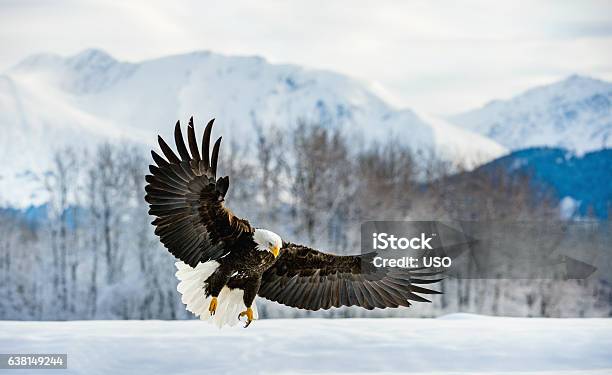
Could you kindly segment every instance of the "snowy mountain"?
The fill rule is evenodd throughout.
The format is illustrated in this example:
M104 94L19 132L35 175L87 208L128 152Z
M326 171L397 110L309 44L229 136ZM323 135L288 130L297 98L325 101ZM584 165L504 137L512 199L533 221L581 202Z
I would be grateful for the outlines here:
M231 57L204 52L177 55L136 63L120 62L101 50L86 50L72 57L44 54L31 56L0 76L0 157L7 167L0 172L1 201L6 201L7 184L15 185L14 178L29 171L38 173L48 166L53 151L65 145L90 146L107 139L115 140L124 139L149 145L154 143L158 132L168 137L177 118L185 121L193 114L200 126L211 117L217 117L217 131L222 132L226 141L244 142L254 135L256 126L297 126L300 121L313 122L342 129L360 143L394 138L420 152L473 167L505 153L505 148L487 138L407 109L397 111L379 98L365 84L336 73L307 69L292 65L274 65L259 57ZM20 181L18 194L27 191Z
M561 147L580 152L590 151L612 146L612 83L586 77L574 75L562 81L553 84L532 89L512 99L503 101L494 101L481 108L451 117L451 122L490 138L513 150L535 146L544 146Z

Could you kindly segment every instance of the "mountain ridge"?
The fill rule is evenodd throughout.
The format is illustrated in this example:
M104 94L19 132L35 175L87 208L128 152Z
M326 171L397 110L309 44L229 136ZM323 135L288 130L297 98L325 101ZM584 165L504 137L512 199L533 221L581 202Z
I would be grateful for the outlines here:
M507 100L494 100L479 108L452 116L448 119L455 124L495 140L511 150L544 146L566 148L580 153L612 147L612 83L602 80L574 74L561 81L532 88Z
M167 56L136 62L122 62L102 50L89 49L72 56L65 57L47 53L33 55L26 58L0 76L0 123L5 135L0 141L0 156L11 166L0 175L0 186L25 169L37 173L47 168L53 151L65 146L90 147L103 140L117 141L123 139L149 146L153 146L157 133L169 137L176 119L186 120L192 114L199 125L213 117L217 118L217 131L222 131L224 138L240 143L255 135L258 126L296 126L302 121L342 130L354 137L356 144L393 138L419 152L436 155L440 159L473 167L505 153L506 149L493 141L445 122L426 120L411 109L395 110L361 82L341 74L286 64L272 64L257 56L225 56L206 51ZM21 151L36 148L36 155Z

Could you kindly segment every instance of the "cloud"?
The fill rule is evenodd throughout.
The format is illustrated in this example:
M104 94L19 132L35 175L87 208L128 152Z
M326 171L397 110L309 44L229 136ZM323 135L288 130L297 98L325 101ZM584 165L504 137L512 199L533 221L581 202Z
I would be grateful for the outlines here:
M369 82L397 106L408 106L439 114L446 114L474 107L494 98L510 96L533 85L553 81L576 72L612 80L612 3L604 1L521 1L493 2L483 0L447 1L443 2L388 0L375 2L339 0L333 1L249 1L213 2L191 1L178 3L158 1L140 1L121 2L60 0L55 2L37 1L6 1L0 4L0 42L4 46L0 55L0 67L7 68L29 54L44 51L72 54L89 47L102 48L119 58L133 61L202 49L229 54L261 55L273 62L286 62L337 71Z

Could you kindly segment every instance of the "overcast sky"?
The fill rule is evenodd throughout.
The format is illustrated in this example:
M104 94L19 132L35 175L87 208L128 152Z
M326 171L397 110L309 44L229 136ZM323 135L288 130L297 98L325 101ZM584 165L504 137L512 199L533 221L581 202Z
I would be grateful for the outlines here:
M68 55L91 47L104 49L119 59L133 61L196 50L209 50L223 54L259 55L273 62L291 63L341 72L368 83L389 102L399 107L409 107L439 115L449 114L479 106L494 98L507 98L535 85L552 82L574 73L612 80L612 1L539 1L535 0L411 1L406 0L348 1L341 0L275 1L112 1L66 0L56 1L0 0L0 69L4 70L30 54L45 51Z

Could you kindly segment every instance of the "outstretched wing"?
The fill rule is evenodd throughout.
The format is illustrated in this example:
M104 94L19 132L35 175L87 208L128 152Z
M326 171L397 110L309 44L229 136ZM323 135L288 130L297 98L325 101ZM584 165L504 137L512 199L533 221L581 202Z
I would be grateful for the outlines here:
M343 306L360 306L368 309L405 306L410 306L410 301L431 302L417 294L440 294L440 292L422 287L415 284L430 284L442 280L429 278L439 273L427 269L377 268L371 263L376 253L351 256L341 256L325 253L300 245L285 243L275 264L264 273L258 296L293 307L311 310L326 309Z
M216 173L221 137L215 143L209 160L210 138L214 119L209 122L203 134L201 156L198 149L192 117L187 131L190 154L184 142L179 121L176 125L174 135L176 145L180 158L171 149L162 138L158 137L159 144L166 160L154 151L151 152L156 165L149 165L150 175L145 176L147 183L145 200L150 204L149 214L158 217L151 223L156 227L155 233L164 245L174 256L193 267L200 262L219 259L227 254L233 241L237 241L243 233L252 233L253 229L247 221L236 217L222 204L229 185L229 177L222 177L216 180Z

